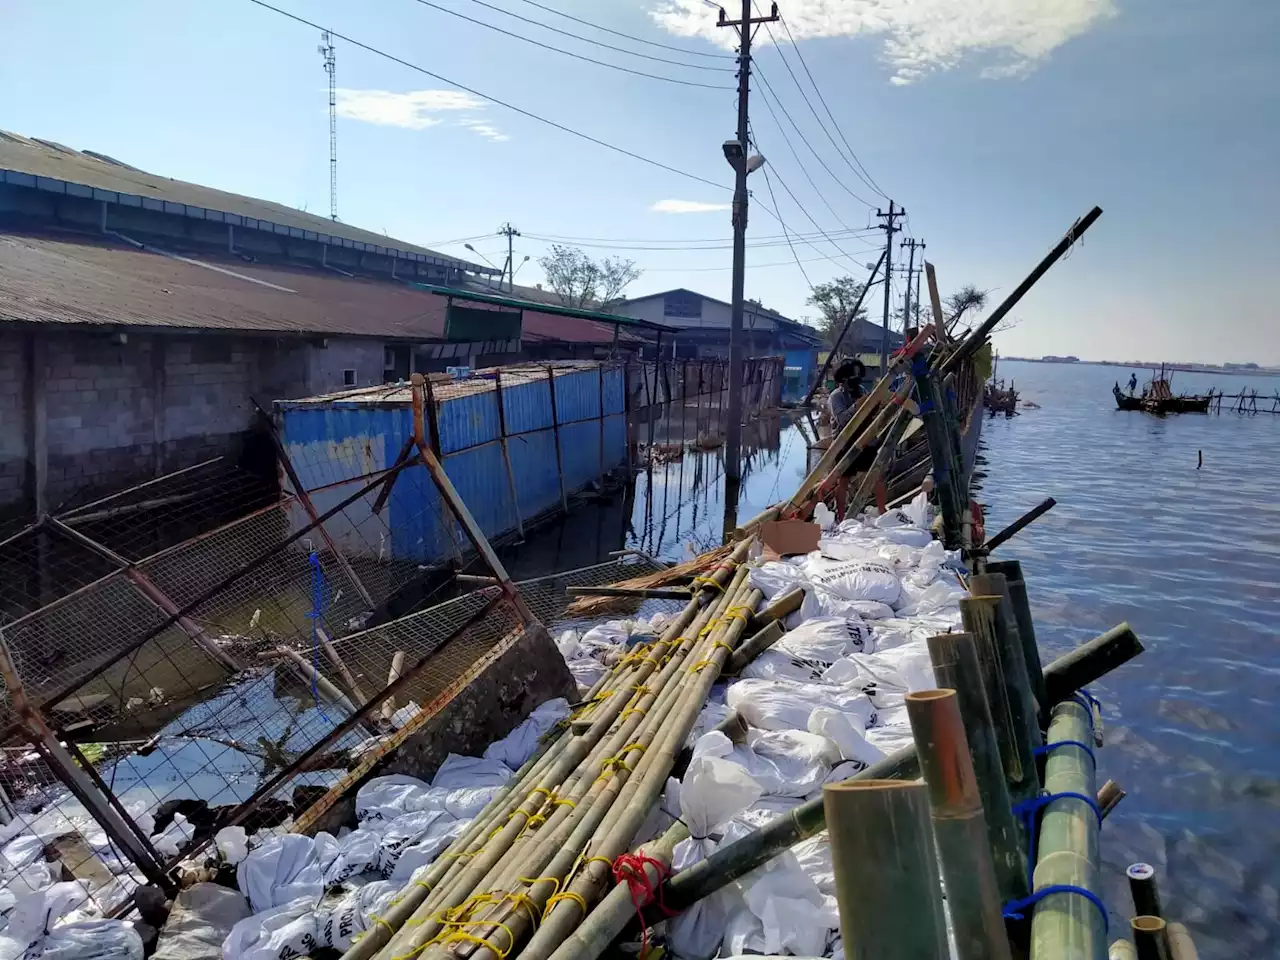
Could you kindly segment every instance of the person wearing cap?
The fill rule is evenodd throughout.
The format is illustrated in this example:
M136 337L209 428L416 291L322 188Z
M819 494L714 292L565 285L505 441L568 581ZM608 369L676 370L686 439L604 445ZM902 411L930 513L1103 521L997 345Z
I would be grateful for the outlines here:
M842 363L833 376L837 385L830 395L828 401L834 428L837 432L852 415L856 400L862 396L863 390L862 380L865 375L865 366L859 359Z

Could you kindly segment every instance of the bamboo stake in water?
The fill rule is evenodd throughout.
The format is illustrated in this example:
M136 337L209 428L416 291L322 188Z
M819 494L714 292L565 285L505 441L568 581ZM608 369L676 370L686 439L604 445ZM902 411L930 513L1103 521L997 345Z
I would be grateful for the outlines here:
M1091 739L1090 711L1076 701L1065 701L1052 710L1048 741L1045 787L1049 794L1060 796L1046 805L1040 827L1033 891L1052 886L1073 886L1099 894L1098 867L1098 837L1100 826L1093 806L1077 796L1093 798L1096 791L1096 772L1090 750L1077 744L1088 744ZM1035 905L1031 930L1031 955L1039 960L1099 960L1106 956L1105 917L1093 901L1075 892L1050 893Z
M1006 680L1011 694L1015 720L1024 732L1024 736L1032 748L1039 747L1043 742L1039 717L1043 709L1033 694L1027 662L1028 656L1020 637L1006 579L1001 574L979 574L969 578L970 593L976 596L988 595L1000 597L996 618L996 636Z
M1108 953L1108 960L1137 960L1137 953L1133 944L1127 940L1117 940L1111 944Z
M1154 869L1150 864L1138 862L1127 867L1126 872L1136 916L1146 916L1163 917L1163 911Z
M1048 715L1048 702L1043 673L1043 669L1026 587L1019 561L993 561L986 564L987 573L1005 575L1019 637L1024 653L1031 689L1039 708L1040 723L1047 725Z
M906 694L906 706L930 802L933 827L946 888L949 910L960 960L1007 960L1011 955L1001 911L1001 899L992 862L985 819L955 690L929 690Z
M1013 813L978 662L971 635L966 633L949 633L930 637L928 643L936 680L941 687L955 690L984 813L994 869L1002 901L1022 899L1029 893L1026 866L1026 854L1021 845L1019 826Z
M866 780L829 784L823 787L823 803L830 842L844 953L849 960L945 960L949 955L933 841L929 824L926 788L922 784L902 781Z
M1134 936L1134 943L1138 960L1171 960L1166 923L1162 918L1151 916L1136 916L1131 921L1131 929Z
M1172 960L1198 960L1198 952L1191 937L1190 933L1186 926L1180 923L1167 923L1166 932Z

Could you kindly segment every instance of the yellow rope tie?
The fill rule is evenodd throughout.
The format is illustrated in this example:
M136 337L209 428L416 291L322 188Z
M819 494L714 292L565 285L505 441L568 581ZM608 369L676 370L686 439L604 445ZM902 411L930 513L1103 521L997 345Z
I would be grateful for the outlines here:
M412 917L405 920L402 926L405 928L414 928L423 925L426 921L422 919Z
M578 904L584 916L590 911L587 902L583 896L573 891L565 891L556 894L548 900L546 909L543 915L544 921L550 914L555 904L563 900L571 900Z
M701 639L710 634L722 622L720 617L711 619L697 634L697 639Z
M725 613L724 617L726 621L738 620L745 626L753 611L744 606L736 606L731 608Z
M723 641L718 640L713 643L712 648L713 652L715 648L722 648L730 655L734 654L734 649L730 645Z
M638 707L636 708L629 708L623 711L619 718L625 720L629 715L636 714L643 716L647 714L647 710Z
M596 855L584 858L583 864L589 864L594 861L604 863L607 869L612 870L613 861L606 857Z
M527 798L531 798L539 794L544 794L547 798L548 802L552 800L553 796L551 789L547 787L537 787L530 791Z
M654 691L646 685L638 684L631 688L635 693L641 696L652 694Z
M554 802L554 806L568 805L572 809L576 808L576 801L568 798L557 798Z
M527 910L532 926L536 929L539 923L540 917L536 902L527 894L521 891L512 891L504 896L501 900L514 902L517 909L522 908Z
M477 853L482 851L477 851L469 852L461 851L459 852L451 852L443 854L441 859L461 859L465 857L472 857ZM491 833L489 837L493 837Z
M390 924L387 920L375 914L371 914L370 919L374 921L374 927L380 925L386 928L389 936L394 936L397 931Z
M407 953L397 955L392 957L392 960L414 960L414 958L432 944L428 942L413 948Z
M717 593L723 593L724 587L712 577L699 575L694 577L692 582L697 585L713 587Z
M703 659L689 668L688 672L692 674L700 673L703 668L716 665L713 660Z
M531 888L538 883L547 882L551 882L553 886L552 896L558 895L562 882L560 878L553 876L543 876L545 877L534 878L518 877L517 879L522 883L528 884Z
M452 932L444 942L448 943L455 942L470 942L484 947L492 951L500 958L505 958L509 953L514 940L511 929L504 924L492 921L475 921L477 925L493 926L503 930L509 936L509 945L505 948L500 948L494 943L476 935L460 931Z

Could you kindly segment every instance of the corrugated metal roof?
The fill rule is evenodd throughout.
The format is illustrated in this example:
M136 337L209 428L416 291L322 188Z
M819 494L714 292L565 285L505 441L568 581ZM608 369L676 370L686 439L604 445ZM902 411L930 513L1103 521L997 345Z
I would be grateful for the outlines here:
M163 212L221 222L227 222L341 245L360 244L375 252L415 259L423 257L461 266L475 273L497 273L497 270L280 204L148 173L111 158L79 151L0 130L0 182L105 200L130 206L147 206Z
M415 340L439 340L444 334L447 299L397 282L344 277L318 268L253 265L232 257L180 256L128 247L109 238L80 234L26 236L0 234L0 321L238 331L258 333L369 336ZM613 342L613 326L570 317L552 317L531 310L525 314L525 335L531 339L603 344Z

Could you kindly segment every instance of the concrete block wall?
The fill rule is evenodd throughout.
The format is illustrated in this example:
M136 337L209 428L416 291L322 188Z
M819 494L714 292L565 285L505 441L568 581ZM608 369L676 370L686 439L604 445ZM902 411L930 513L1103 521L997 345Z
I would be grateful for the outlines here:
M382 341L334 338L324 348L308 340L214 334L184 335L129 333L122 343L105 334L34 327L0 331L0 514L35 514L148 479L234 450L253 420L252 397L268 407L274 399L295 398L342 389L344 369L356 369L360 385L380 383L385 355Z

